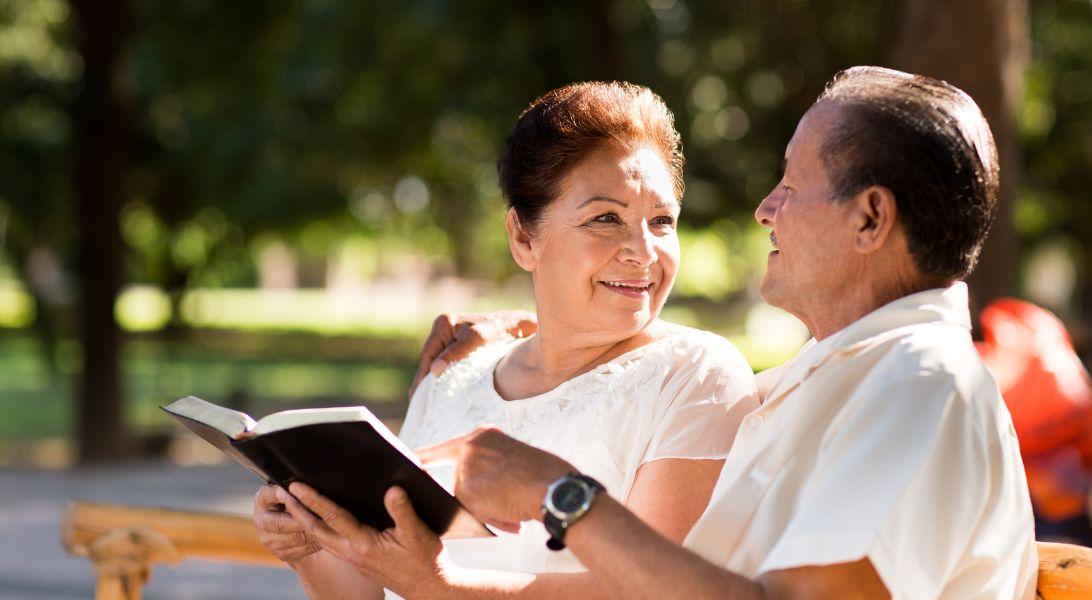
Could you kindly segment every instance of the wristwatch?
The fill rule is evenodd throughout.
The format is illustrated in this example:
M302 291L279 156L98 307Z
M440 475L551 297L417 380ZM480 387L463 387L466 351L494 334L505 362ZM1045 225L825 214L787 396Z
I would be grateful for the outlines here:
M586 514L598 493L604 490L603 486L591 477L576 473L568 473L550 484L542 504L543 523L550 536L546 546L551 550L558 551L565 548L564 538L568 528Z

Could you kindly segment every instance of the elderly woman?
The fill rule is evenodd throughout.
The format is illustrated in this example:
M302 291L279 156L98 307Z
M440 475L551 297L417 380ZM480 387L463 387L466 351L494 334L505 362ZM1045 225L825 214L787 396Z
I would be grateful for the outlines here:
M645 87L622 83L580 83L554 90L537 99L519 118L499 163L501 186L510 206L505 223L512 257L532 276L539 325L535 336L488 344L437 377L427 376L413 395L401 436L412 447L438 443L489 422L521 440L564 457L667 538L681 542L704 509L742 417L756 406L754 376L739 352L720 336L663 322L657 318L672 287L680 255L677 227L683 185L680 137L662 100ZM406 597L597 597L603 593L570 552L547 549L548 534L538 521L512 525L495 539L439 541L417 520L403 492L392 488L385 501L397 526L382 533L366 528L307 486L293 484L291 491L266 487L256 496L255 519L264 543L297 571L305 588L312 597L381 597L380 585ZM453 472L440 468L433 474L444 483L452 484Z

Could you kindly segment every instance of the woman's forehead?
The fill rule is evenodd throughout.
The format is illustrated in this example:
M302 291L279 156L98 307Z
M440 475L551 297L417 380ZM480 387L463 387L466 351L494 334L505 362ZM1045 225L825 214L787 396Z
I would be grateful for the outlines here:
M677 203L671 174L663 160L654 150L644 148L634 150L612 149L593 152L572 170L566 178L566 192L561 195L579 203L596 195L617 198L621 196L631 197L649 194L656 196L659 204Z

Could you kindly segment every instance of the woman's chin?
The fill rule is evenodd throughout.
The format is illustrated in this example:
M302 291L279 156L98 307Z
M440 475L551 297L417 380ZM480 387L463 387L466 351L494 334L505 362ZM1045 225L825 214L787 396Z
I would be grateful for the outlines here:
M643 330L656 320L656 315L647 306L639 310L621 314L612 322L613 328L618 334L633 335Z

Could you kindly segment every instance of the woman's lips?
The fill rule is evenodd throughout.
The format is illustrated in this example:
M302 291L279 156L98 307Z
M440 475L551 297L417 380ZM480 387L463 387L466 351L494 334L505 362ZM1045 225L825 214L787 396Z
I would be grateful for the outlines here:
M630 298L636 298L640 299L645 297L649 294L653 284L646 281L600 281L599 284L610 291Z

